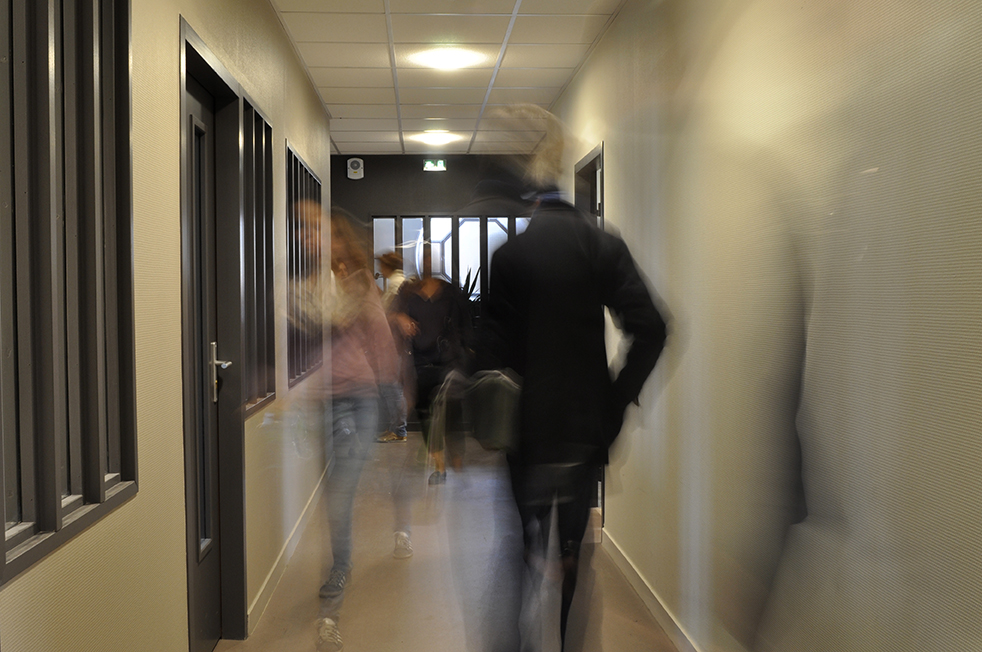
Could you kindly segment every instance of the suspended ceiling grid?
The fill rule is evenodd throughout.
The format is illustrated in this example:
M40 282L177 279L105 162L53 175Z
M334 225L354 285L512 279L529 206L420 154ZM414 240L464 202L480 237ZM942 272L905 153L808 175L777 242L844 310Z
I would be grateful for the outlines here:
M346 155L426 153L523 154L532 150L544 134L535 123L495 119L496 107L527 102L550 108L616 16L624 0L271 0L303 61L331 117L332 152ZM484 54L484 61L472 67L453 70L432 69L411 60L412 55L437 46L455 46ZM445 131L460 140L442 145L428 145L412 139L431 130Z

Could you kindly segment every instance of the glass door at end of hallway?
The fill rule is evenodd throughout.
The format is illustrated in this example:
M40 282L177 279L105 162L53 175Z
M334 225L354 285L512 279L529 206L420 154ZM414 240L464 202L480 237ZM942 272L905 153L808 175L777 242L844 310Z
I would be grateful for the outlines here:
M461 288L471 301L480 306L480 297L488 291L490 262L496 250L510 238L524 231L528 225L530 217L499 216L429 215L390 215L386 216L373 216L372 233L374 252L376 259L376 281L381 289L385 290L385 278L380 274L377 258L391 251L399 254L403 261L403 273L407 279L420 278L431 275Z

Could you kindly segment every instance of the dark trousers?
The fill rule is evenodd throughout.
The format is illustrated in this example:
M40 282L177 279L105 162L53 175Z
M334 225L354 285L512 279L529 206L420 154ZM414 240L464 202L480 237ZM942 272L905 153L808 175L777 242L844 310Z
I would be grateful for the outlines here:
M530 465L520 463L517 459L509 458L512 486L523 527L526 560L533 555L548 559L552 510L556 508L557 524L562 570L562 592L561 635L564 647L569 613L576 585L580 548L589 520L592 495L596 492L595 470L592 465L568 465L552 464Z

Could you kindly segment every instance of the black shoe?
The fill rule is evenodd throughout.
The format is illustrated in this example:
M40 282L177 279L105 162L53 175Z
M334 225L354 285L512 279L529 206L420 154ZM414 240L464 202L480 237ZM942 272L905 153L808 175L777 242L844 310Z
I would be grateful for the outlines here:
M331 571L328 581L323 584L319 592L319 596L323 598L331 598L340 596L343 592L348 578L348 573L335 569Z
M445 484L446 480L446 472L434 471L430 476L428 482L431 485L436 485Z

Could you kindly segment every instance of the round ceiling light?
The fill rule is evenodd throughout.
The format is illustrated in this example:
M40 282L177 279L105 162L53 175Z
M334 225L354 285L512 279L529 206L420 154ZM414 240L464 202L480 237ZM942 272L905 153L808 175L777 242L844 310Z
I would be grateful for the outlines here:
M443 145L460 140L462 137L458 135L449 133L445 130L428 130L423 133L411 136L409 137L412 140L430 145Z
M454 47L440 47L415 53L409 56L410 61L419 65L431 68L445 70L451 70L470 67L483 63L486 59L485 55L475 51Z

